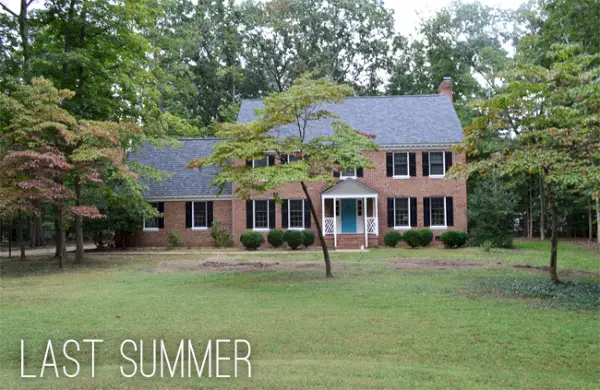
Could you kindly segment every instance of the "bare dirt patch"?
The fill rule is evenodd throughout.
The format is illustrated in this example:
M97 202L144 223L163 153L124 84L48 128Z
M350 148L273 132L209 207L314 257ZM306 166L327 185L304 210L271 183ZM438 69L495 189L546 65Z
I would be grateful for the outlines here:
M578 270L564 269L558 268L558 274L565 274L570 275L568 274L579 275L591 275L600 276L600 271L586 270ZM520 265L515 265L514 268L520 269L524 269L537 271L541 271L546 273L550 271L550 266L542 266Z
M227 271L250 272L256 272L276 270L312 270L323 271L323 264L319 262L294 262L288 261L284 262L274 261L245 261L213 260L211 259L203 260L172 259L161 262L157 267L150 271L156 273L186 272L212 272ZM343 265L336 263L336 269L344 269Z
M479 268L484 268L496 265L501 265L500 262L491 263L463 261L459 260L447 260L425 259L420 259L388 259L386 260L392 269L428 270L441 270L456 269Z

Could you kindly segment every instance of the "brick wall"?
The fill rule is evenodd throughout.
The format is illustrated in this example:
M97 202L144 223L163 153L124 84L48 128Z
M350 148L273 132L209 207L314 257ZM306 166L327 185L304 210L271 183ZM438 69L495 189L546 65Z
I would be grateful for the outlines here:
M157 231L141 231L135 234L134 239L134 246L168 246L167 235L168 231L178 232L186 246L213 246L213 241L208 230L195 230L185 227L186 217L186 206L184 201L166 201L164 204L164 228ZM231 200L215 200L213 203L213 220L220 220L225 228L231 231L232 223L232 217Z
M423 209L423 198L433 196L452 196L454 203L454 226L447 229L467 231L466 205L466 181L462 179L437 179L422 176L422 150L404 150L416 153L416 176L408 179L396 179L386 176L386 151L374 151L366 153L376 167L372 169L364 169L364 176L356 179L379 193L378 202L379 232L381 238L392 228L387 227L387 197L417 197L417 228L423 228L424 224ZM185 202L165 202L165 228L158 232L141 232L136 235L136 246L162 246L167 245L166 235L169 230L178 231L188 246L205 246L212 245L212 240L207 231L195 231L185 228ZM246 229L246 202L242 200L220 200L214 202L214 218L222 221L226 227L232 229L234 245L240 246L239 237ZM280 199L305 199L300 183L281 185L277 192ZM318 215L321 216L321 193L327 186L319 183L310 183L309 190ZM282 206L276 203L276 228L282 228ZM273 193L256 194L255 199L273 199ZM465 156L453 154L454 165ZM357 236L356 248L364 244L364 239ZM310 229L316 233L315 223L312 219ZM438 236L446 230L435 230L433 235ZM371 240L371 245L376 245L375 240ZM449 151L449 149L439 149L438 151ZM384 243L382 238L378 242ZM393 151L404 151L400 149Z

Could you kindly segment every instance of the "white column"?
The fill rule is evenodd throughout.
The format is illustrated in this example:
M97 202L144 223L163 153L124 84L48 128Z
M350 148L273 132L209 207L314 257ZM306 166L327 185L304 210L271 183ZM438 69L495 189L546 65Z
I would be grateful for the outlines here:
M326 234L325 217L325 200L321 195L322 199L322 216L321 225L323 232L324 237L327 233Z
M363 215L364 233L365 243L365 247L368 248L368 235L367 216L367 211L368 207L367 202L367 197L363 197Z
M333 202L333 219L334 239L334 248L338 247L337 246L337 215L336 210L337 204L337 200L336 198L332 198Z
M374 212L374 216L376 219L376 235L379 236L379 227L378 208L378 199L377 195L374 199L374 205L375 207Z

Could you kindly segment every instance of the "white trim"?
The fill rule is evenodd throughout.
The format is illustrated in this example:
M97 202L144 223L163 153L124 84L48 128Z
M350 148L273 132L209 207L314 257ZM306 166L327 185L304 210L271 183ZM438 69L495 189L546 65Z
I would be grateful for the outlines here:
M363 194L353 194L335 195L331 195L323 194L321 195L323 199L348 199L365 198L363 197L370 198L376 198L379 196L376 194L371 194L367 195Z
M449 227L445 226L430 226L429 228L432 230L445 230Z
M235 198L231 195L221 196L217 197L214 195L197 195L193 196L175 196L153 197L146 197L146 201L150 203L153 202L164 202L185 201L205 201L232 200Z
M270 209L269 200L267 199L254 199L256 200L252 200L253 204L253 230L261 232L259 231L265 232L263 231L268 231L272 228L269 226L270 218ZM254 204L258 201L262 201L266 202L266 208L267 220L266 218L267 223L267 227L262 227L258 228L257 229L255 220L256 218L256 205Z
M403 151L403 149L430 149L451 148L455 146L459 143L457 142L453 143L442 143L434 144L436 143L416 144L398 144L378 145L378 150L396 150Z
M155 227L146 227L146 220L144 217L143 222L143 227L142 231L149 232L156 232L160 231L160 229L158 219L161 217L154 217L153 219L157 220L156 221L157 226ZM156 204L156 207L155 207L158 211L158 203L161 203L158 201L154 201L150 202L147 203L151 204ZM164 211L163 213L163 219L164 217Z
M207 230L208 226L195 226L195 203L200 202L204 202L205 214L205 220L207 224L208 225L208 201L193 201L191 202L192 206L192 226L192 230Z
M445 160L445 151L429 151L428 154L428 161L429 177L433 179L438 179L445 178L446 167ZM444 174L438 175L440 174L432 175L431 172L431 153L441 153L442 155L442 162L443 170Z
M303 160L303 157L298 157L294 154L286 154L286 160L287 164L288 164L292 163L290 161L290 156L292 156L292 155L298 159L294 161L299 161ZM292 162L294 162L293 160Z
M292 230L304 230L305 228L305 199L287 199L288 204L287 207L287 211L288 217L287 219L288 225L287 229ZM302 205L302 227L291 227L291 201L293 200L297 200L301 201Z
M269 161L269 155L265 155L265 157L261 159L252 159L252 168L255 169L255 168L254 164L255 160L264 160L262 159L266 160L266 164L265 167L266 167L270 166Z
M399 179L403 180L412 178L409 176L411 175L408 175L404 176L392 176L393 179Z
M145 232L157 232L161 229L157 227L155 228L148 228L144 227L143 230ZM145 221L144 222L145 224Z
M357 168L353 167L351 167L346 170L353 169L354 171L354 175L348 176L343 175L344 172L340 172L340 177L339 175L340 180L352 179L356 179L357 177Z

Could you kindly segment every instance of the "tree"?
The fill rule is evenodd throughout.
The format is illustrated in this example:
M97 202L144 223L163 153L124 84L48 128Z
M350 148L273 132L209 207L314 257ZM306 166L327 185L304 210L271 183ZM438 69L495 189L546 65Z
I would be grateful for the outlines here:
M490 133L500 133L510 140L506 147L495 152L488 158L457 164L453 172L469 175L492 171L504 175L539 172L544 185L551 211L551 232L550 276L553 281L558 282L557 259L558 197L561 191L593 189L591 196L596 200L600 195L600 98L600 54L583 54L579 45L556 45L550 54L552 66L547 68L529 63L521 57L515 70L504 74L504 85L500 92L489 99L476 103L481 114L465 130L465 139L458 149L470 156L479 156L478 141Z
M352 95L352 89L347 86L336 84L324 78L313 80L307 75L296 80L291 88L286 92L274 93L263 100L265 106L260 110L258 119L248 124L222 124L216 135L226 140L214 145L214 152L210 156L191 161L187 167L196 168L206 165L216 165L222 169L215 178L213 183L222 189L228 183L234 183L236 196L243 199L249 199L252 194L274 191L274 198L278 199L276 190L282 184L299 183L308 201L322 247L327 277L332 277L330 259L321 224L308 188L311 183L334 183L333 172L357 166L370 168L374 166L361 152L376 149L376 144L366 135L362 134L340 121L332 121L333 135L316 137L309 122L336 117L322 106L328 103L342 103L345 97ZM266 150L279 162L287 162L287 155L295 155L302 158L289 164L269 166L253 169L239 162L264 157ZM282 126L291 126L291 130L278 137L272 134L272 130Z

